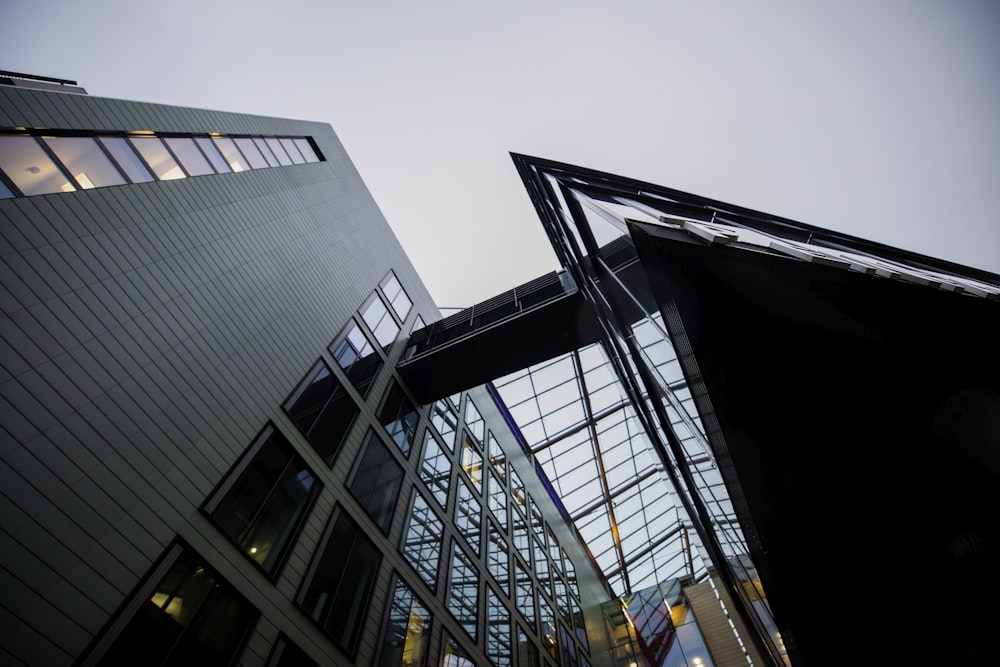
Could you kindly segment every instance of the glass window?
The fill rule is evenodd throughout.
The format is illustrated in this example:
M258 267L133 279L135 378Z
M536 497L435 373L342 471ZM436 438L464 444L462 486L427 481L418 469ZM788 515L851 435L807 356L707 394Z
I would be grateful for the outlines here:
M550 573L549 562L545 554L545 550L544 546L535 539L531 540L534 550L534 565L535 573L541 588L548 588L550 585Z
M319 158L308 139L304 138L297 138L293 140L306 162L318 162Z
M43 140L68 170L82 189L125 184L126 180L100 147L95 139L90 137L43 137Z
M295 164L301 164L306 162L302 155L292 139L288 138L280 138L279 141L291 160Z
M267 667L319 667L318 663L307 655L301 648L292 642L281 633L273 646L267 662Z
M152 182L155 178L135 151L131 144L123 137L102 136L97 138L114 159L118 165L132 183Z
M326 532L320 548L297 600L302 609L312 618L331 640L353 658L364 623L382 556L378 549L348 514L341 510Z
M474 443L473 439L466 435L463 446L461 466L463 470L475 486L477 491L482 492L483 457Z
M390 272L380 284L387 299L401 322L405 320L412 306L412 302L407 295L393 272Z
M365 446L354 471L350 486L351 492L369 515L381 529L384 534L388 534L403 476L403 469L375 433L369 430Z
M310 371L293 394L285 403L284 408L288 416L327 463L331 466L343 443L345 437L359 412L359 408L324 362L320 361Z
M235 138L233 140L245 158L249 163L249 169L268 168L268 163L252 139L248 138ZM233 171L238 171L235 167Z
M376 351L363 331L352 318L338 336L330 347L330 351L340 366L362 397L367 397L375 378L383 365L382 358Z
M457 427L457 416L446 400L439 400L433 404L431 412L431 421L450 451L454 452L454 447L455 435Z
M433 591L436 587L438 565L442 548L443 524L432 511L420 493L415 491L412 511L404 535L402 550L404 555L419 575Z
M281 165L274 155L266 141L260 137L256 137L252 140L264 158L269 167L277 167Z
M208 137L198 137L193 139L212 166L216 173L228 173L232 171L229 165L220 152L216 142Z
M505 595L510 595L509 559L506 541L501 533L492 522L488 522L487 539L487 564L491 574Z
M535 624L534 587L529 573L517 559L514 559L515 579L515 603L519 612L532 630L536 628Z
M466 651L445 631L443 634L441 658L439 663L439 667L478 667L470 654Z
M77 189L43 150L34 137L20 136L0 135L0 167L17 188L26 196L60 192L69 192Z
M578 640L587 651L590 651L588 634L587 634L585 618L579 604L574 598L569 598L573 612L574 623L576 628L576 635Z
M399 384L393 382L387 393L380 410L378 416L380 422L405 456L409 456L419 419L419 414L413 404L405 394Z
M513 663L511 636L511 624L510 613L491 588L487 586L487 618L486 649L487 655L496 667L510 667Z
M539 667L539 653L537 647L531 640L523 628L518 625L518 667Z
M502 480L506 481L506 457L505 453L501 448L495 436L490 432L487 436L487 452L491 467L495 470Z
M106 637L95 646L95 655L102 653L95 664L111 667L135 663L136 656L142 656L143 665L174 666L231 664L242 647L258 613L229 583L224 580L201 558L187 547L174 545L149 577L136 598L123 612L131 617L125 622L112 625L112 630L122 627L115 637Z
M250 168L248 160L242 154L234 141L227 137L213 137L212 141L219 150L233 172L241 172Z
M479 553L480 547L481 519L481 505L466 483L460 482L458 486L458 494L455 512L455 524L474 552Z
M192 138L166 137L164 141L190 176L214 174L215 172Z
M519 507L520 511L527 513L526 494L523 483L515 469L511 466L510 474L511 480L511 490L515 506Z
M277 138L270 137L263 139L279 163L280 165L287 166L293 164L292 160L288 155L284 148Z
M389 615L383 636L381 652L378 663L379 667L417 667L425 664L431 629L431 615L406 583L397 574L395 588L389 604Z
M511 513L512 523L512 543L514 547L524 560L530 567L531 563L531 543L529 529L526 521L519 511L514 511Z
M429 429L425 433L425 441L419 469L420 476L434 497L442 508L447 507L452 465L449 459L439 445Z
M575 570L573 563L564 551L562 561L565 569L565 573L570 592L579 600L580 596Z
M448 609L458 622L475 642L477 638L478 612L479 611L478 594L479 577L472 560L457 545L453 545L447 600Z
M558 664L560 659L559 656L559 627L550 604L544 598L539 597L538 602L540 626L541 630L542 647Z
M466 404L465 413L465 419L467 427L471 433L475 436L480 443L484 442L485 438L485 422L483 418L470 397Z
M491 473L487 476L488 480L487 491L488 489L488 506L491 513L499 522L505 531L508 525L507 514L507 495L505 486L496 475Z
M159 180L169 180L185 178L186 175L162 142L159 137L131 137L130 140L138 153L142 156L146 163Z
M577 658L576 645L570 632L560 624L559 628L560 642L560 648L562 652L563 660L562 664L566 667L578 667L580 663Z
M373 292L361 309L361 316L378 343L383 349L387 350L395 340L400 330L398 325L389 314L387 308L377 292Z
M205 510L224 534L271 576L275 576L284 560L308 510L322 487L312 472L284 436L273 427L268 427L257 439L210 500L206 503Z

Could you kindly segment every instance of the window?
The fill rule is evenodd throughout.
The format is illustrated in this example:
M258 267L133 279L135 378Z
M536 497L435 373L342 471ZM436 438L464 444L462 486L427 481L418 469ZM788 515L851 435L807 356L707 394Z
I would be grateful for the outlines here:
M306 161L292 139L288 138L282 138L278 140L287 153L293 164L302 164Z
M461 465L463 470L475 486L478 491L482 492L483 457L479 450L477 445L472 438L466 435L463 446Z
M425 665L431 629L431 615L406 583L397 574L395 587L389 606L389 612L383 637L380 655L378 662L378 667L419 667Z
M273 646L267 662L267 667L319 667L319 663L311 658L299 647L281 633Z
M534 588L530 575L517 559L514 559L515 579L515 603L518 610L533 631L536 627L535 625Z
M328 528L318 551L320 555L313 562L297 601L305 613L312 618L328 637L353 658L355 654L381 560L381 554L375 545L345 511L341 510Z
M466 651L446 632L443 634L441 660L440 658L439 667L477 667L475 662L470 654Z
M506 541L501 533L492 522L488 522L487 539L487 565L492 576L505 595L510 595L510 582L509 559Z
M269 426L255 441L206 504L204 510L227 537L272 577L276 576L286 557L308 511L322 487L302 458L280 432Z
M132 183L152 182L155 178L124 137L108 136L102 136L98 139Z
M193 176L213 174L215 171L192 138L176 137L167 137L163 139L189 176Z
M274 155L271 149L264 139L260 137L256 137L252 140L262 155L263 155L268 167L276 167L280 166L280 163Z
M310 443L328 464L332 465L343 443L345 437L359 412L358 408L328 367L321 359L309 372L289 399L285 403L284 408L289 417Z
M543 597L539 597L538 602L540 614L540 623L542 647L558 664L559 660L559 646L558 642L559 626L550 604Z
M378 415L378 419L403 454L408 457L414 439L419 418L419 414L413 404L405 394L400 385L394 382L388 391Z
M474 552L479 553L480 547L481 517L481 505L465 482L459 482L458 487L458 495L455 512L455 522L456 526Z
M360 312L363 320L380 346L387 351L395 340L400 330L399 326L391 316L388 311L385 304L380 297L377 292L373 292L361 307Z
M470 398L466 403L465 414L466 425L470 433L481 443L485 441L485 422L479 411Z
M224 137L213 137L213 142L219 150L233 172L241 172L251 168L248 161L239 150L232 138Z
M160 138L154 136L130 137L132 144L159 180L169 180L185 178L186 174L173 158Z
M534 566L535 572L540 588L548 588L550 585L550 573L549 562L545 553L545 546L538 541L532 538L535 559Z
M383 364L382 358L376 351L363 331L352 318L344 328L330 347L330 351L345 374L363 398L367 396L375 379Z
M475 642L477 638L478 612L478 589L479 581L478 574L471 559L457 545L453 545L447 600L448 609L458 622Z
M512 666L511 624L510 613L490 587L487 587L487 615L486 652L495 667L508 667Z
M420 493L415 491L412 509L404 535L402 550L404 555L409 563L433 591L436 587L438 566L442 547L443 523L438 519Z
M155 567L135 597L123 611L123 616L95 646L93 651L81 664L113 667L135 663L137 655L142 657L141 664L158 666L223 665L231 664L242 647L258 612L233 587L220 577L203 559L186 546L175 543Z
M492 432L487 434L487 453L490 464L500 477L501 480L506 480L506 456Z
M493 473L487 474L488 486L488 506L491 513L499 522L505 531L508 525L507 512L507 495L505 487L501 481Z
M457 416L446 400L439 400L434 403L431 410L431 419L432 423L442 437L448 448L452 453L454 450L455 435L457 427Z
M236 145L249 164L250 169L259 169L269 167L268 163L251 138L235 138L234 141Z
M355 469L350 484L351 492L368 514L375 522L384 534L388 534L403 476L403 470L376 434L370 430L366 437L366 443Z
M310 141L305 138L295 138L293 141L302 154L302 155L306 162L316 162L320 160L320 158L314 150Z
M408 314L412 306L412 302L404 290L393 272L391 271L380 284L389 303L401 322L405 321Z
M16 187L26 196L51 193L76 191L75 187L57 165L52 161L34 138L30 136L22 136L0 135L0 166Z
M530 639L525 630L518 625L518 663L519 667L539 667L539 653L536 645Z
M90 137L43 137L43 141L52 150L74 178L78 186L84 189L125 184L126 180L100 147L95 139Z
M425 441L419 469L419 475L442 508L447 507L452 465L449 459L439 445L429 429L425 433Z
M220 173L228 173L233 171L220 152L217 143L208 137L197 137L194 140L212 166L215 172Z
M263 139L272 152L280 165L285 166L293 164L292 160L288 155L278 138L270 137Z

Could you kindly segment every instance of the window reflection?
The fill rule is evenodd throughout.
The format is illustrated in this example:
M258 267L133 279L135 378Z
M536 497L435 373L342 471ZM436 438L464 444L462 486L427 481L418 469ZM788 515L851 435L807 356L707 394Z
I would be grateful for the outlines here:
M434 497L442 508L447 508L449 486L452 468L450 460L438 444L432 433L428 429L425 433L425 441L419 471L420 477L428 487Z
M297 138L293 140L306 162L316 162L320 159L313 149L308 139L302 138Z
M538 650L525 631L518 624L518 667L539 667L540 661Z
M380 346L386 351L395 340L400 330L399 327L389 314L387 308L377 292L373 292L361 309L362 318Z
M445 632L443 636L441 658L438 667L477 667L477 666L471 655L467 652L450 636Z
M341 332L330 349L332 354L362 397L367 397L373 383L383 364L382 359L357 323L352 319Z
M257 147L254 141L250 138L235 138L233 140L242 154L248 162L251 169L259 169L269 167L268 163Z
M242 154L234 141L227 137L214 137L213 142L220 151L226 161L233 172L241 172L251 168L248 161Z
M382 642L382 648L378 665L382 667L416 667L425 663L427 645L430 639L431 615L407 584L397 576L395 588L389 606L389 615Z
M412 306L412 302L407 295L394 273L390 272L380 285L387 299L401 322L405 320Z
M168 146L189 176L193 176L213 174L214 170L192 138L166 137L163 142Z
M298 148L292 139L288 138L281 138L279 141L291 160L295 164L302 164L306 162L305 158L301 154Z
M515 603L518 610L531 629L535 631L535 602L534 587L530 576L528 572L518 560L514 558L515 576Z
M448 609L458 622L474 641L477 639L478 613L479 609L478 598L478 587L479 583L478 574L471 559L457 546L453 546L447 600Z
M481 443L485 441L485 422L478 409L470 398L466 403L465 414L465 419L467 427L472 434Z
M26 196L51 193L76 191L76 188L43 150L34 137L0 135L0 166L16 187Z
M479 553L480 545L481 513L480 504L466 483L462 482L458 484L458 495L455 513L455 524L474 552Z
M95 139L87 137L43 137L43 141L52 150L74 178L79 187L84 189L125 184L125 179L100 147Z
M153 181L155 178L124 137L117 137L103 136L98 138L101 143L126 175L131 183L140 183Z
M288 416L327 463L332 464L340 450L345 437L360 410L324 362L320 360L305 377L284 407Z
M228 173L232 170L222 155L216 143L210 137L197 137L194 140L211 165L215 172L220 173Z
M159 137L131 137L130 141L149 167L159 180L171 180L185 178L186 174L173 158Z
M369 431L366 437L366 443L350 484L351 492L370 516L381 529L384 534L388 534L403 476L403 469L382 442L373 432Z
M506 530L508 524L507 517L507 496L505 486L500 482L498 477L492 473L487 476L488 480L488 504L490 512L499 522L502 527Z
M540 627L541 631L542 648L547 653L558 663L560 659L559 642L559 626L550 604L545 599L540 597L538 601Z
M487 537L487 564L491 574L506 596L510 594L510 583L509 558L506 541L500 531L490 522L488 526Z
M487 452L490 463L494 470L499 476L501 480L506 480L506 456L495 436L490 432L487 437Z
M510 614L508 610L496 595L491 588L487 587L487 626L486 647L487 655L496 667L511 667L512 662L511 627Z
M385 428L387 432L405 456L409 456L414 439L419 418L419 414L413 404L406 395L399 384L394 382L389 389L378 414L379 421Z
M412 511L404 535L402 550L405 557L418 574L432 590L436 587L438 565L442 548L443 524L433 512L420 493L415 491Z
M288 155L284 148L277 138L269 137L264 139L265 143L277 160L280 165L285 166L293 164L292 160Z
M431 410L431 419L432 423L442 437L442 439L447 445L450 451L454 451L454 447L455 435L457 427L457 416L446 400L439 400L434 403Z
M482 492L483 457L474 442L470 437L466 436L462 450L462 468L471 482L475 485L477 491Z

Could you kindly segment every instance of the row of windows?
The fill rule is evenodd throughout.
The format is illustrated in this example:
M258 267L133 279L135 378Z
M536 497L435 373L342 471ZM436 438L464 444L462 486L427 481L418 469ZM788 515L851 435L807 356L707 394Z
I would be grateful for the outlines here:
M157 135L149 133L89 134L46 133L42 134L2 133L0 137L0 199L80 190L94 188L293 165L322 161L320 155L308 138L296 137Z
M472 401L466 399L463 426L447 399L431 406L431 425L426 430L417 474L443 510L447 510L456 435L462 442L454 515L455 529L465 543L452 539L447 559L443 558L445 525L416 488L399 548L420 579L436 591L440 563L448 562L445 606L473 642L482 644L496 666L512 665L515 652L523 657L519 664L540 665L536 645L528 633L535 634L553 659L566 665L588 665L584 652L573 642L573 627L581 646L588 646L571 567L513 469L508 472L504 455ZM213 523L273 581L278 575L323 484L279 428L269 423L202 507ZM345 653L354 657L369 610L374 585L382 564L382 551L344 506L339 504L325 530L296 599L297 606ZM383 534L388 537L405 475L403 464L413 450L421 413L398 384L391 382L375 413L380 426L369 426L345 483L352 496ZM366 398L412 304L391 272L334 340L328 350L361 399ZM360 411L357 403L323 359L317 362L283 406L288 417L325 462L332 466ZM428 609L398 572L384 626L379 665L423 664L432 621ZM508 531L507 494L517 499L512 515L526 545L519 558L509 555L504 534ZM474 665L455 637L444 636L442 664ZM142 633L165 624L162 619L122 635L108 655L115 655L119 642L141 641ZM494 583L483 581L477 565L485 523L488 568ZM299 650L283 640L275 655L294 656ZM552 586L537 596L530 572L534 558L539 586ZM510 599L520 618L515 622L503 599ZM487 499L490 520L482 515L484 485ZM162 604L157 614L170 616L170 603ZM483 470L484 441L491 468ZM243 601L251 621L257 613ZM572 594L561 576L565 569ZM228 635L235 649L242 644Z

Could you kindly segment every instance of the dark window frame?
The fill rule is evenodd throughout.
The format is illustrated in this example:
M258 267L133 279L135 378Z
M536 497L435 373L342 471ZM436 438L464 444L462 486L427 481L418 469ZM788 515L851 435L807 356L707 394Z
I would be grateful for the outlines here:
M335 365L331 366L325 359L319 358L302 377L296 386L281 404L282 410L301 435L310 445L316 453L332 468L357 422L361 412L360 407L334 369ZM291 408L305 393L313 383L312 378L324 367L338 385L354 409L353 415L345 426L339 442L331 446L328 454L323 447L318 446L311 435L318 419L314 420L308 431L304 431L292 415ZM327 400L320 412L330 406L331 401Z

